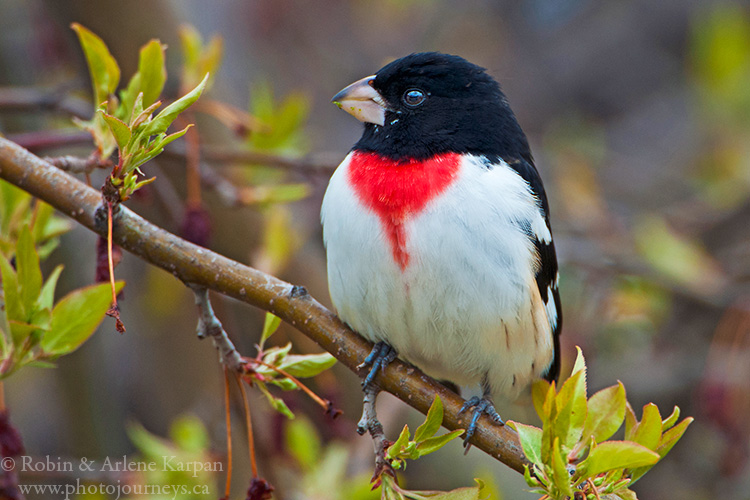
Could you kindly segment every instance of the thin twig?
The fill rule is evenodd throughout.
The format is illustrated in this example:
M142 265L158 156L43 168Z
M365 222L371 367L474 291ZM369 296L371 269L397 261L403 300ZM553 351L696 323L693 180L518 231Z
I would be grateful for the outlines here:
M89 119L94 113L90 102L67 94L67 88L63 87L56 89L46 89L22 87L0 87L0 110L5 111L27 112L52 111L74 116L81 119Z
M199 311L199 318L196 332L199 339L210 337L220 354L220 361L232 371L238 373L242 373L244 369L244 360L237 350L232 342L229 338L220 321L214 312L210 300L208 290L204 287L189 283L188 286L194 293L196 305Z
M377 481L383 473L387 473L391 475L395 478L395 473L385 457L386 450L389 445L385 435L383 427L377 417L376 406L376 402L380 389L374 384L370 384L364 389L363 408L362 416L357 426L357 432L361 435L368 431L373 441L375 460L375 471L373 477L373 481Z
M81 145L93 145L92 135L88 132L80 130L45 130L41 131L27 132L8 135L7 139L20 145L32 151L36 151Z

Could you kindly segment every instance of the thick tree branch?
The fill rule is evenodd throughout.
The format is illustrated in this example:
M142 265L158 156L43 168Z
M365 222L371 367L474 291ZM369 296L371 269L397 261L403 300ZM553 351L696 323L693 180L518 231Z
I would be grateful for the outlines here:
M184 282L204 287L274 313L312 339L346 366L361 376L358 365L370 352L372 345L354 332L302 289L186 241L150 223L123 206L115 217L114 240L116 244L145 260L170 272ZM106 225L94 215L102 201L100 193L6 139L0 138L0 177L32 194L101 236L106 233ZM463 402L462 398L408 364L395 360L376 380L378 385L426 415L436 393L440 395L445 407L444 426L449 429L463 428L467 424L459 419L458 412ZM493 425L485 415L470 443L521 473L525 461L515 433L509 427Z

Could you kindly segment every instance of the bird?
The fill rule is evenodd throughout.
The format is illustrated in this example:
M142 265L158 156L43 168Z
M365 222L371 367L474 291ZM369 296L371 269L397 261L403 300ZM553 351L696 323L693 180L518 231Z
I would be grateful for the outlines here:
M349 85L334 96L332 101L365 125L361 136L330 178L320 209L326 251L329 292L334 309L344 322L376 345L364 363L372 367L363 384L372 384L376 374L396 356L450 386L478 386L482 394L468 400L460 410L473 412L465 437L465 447L475 430L479 416L486 413L495 423L504 423L493 403L495 397L516 398L536 379L556 380L560 370L560 335L562 323L558 266L550 224L549 204L527 140L498 82L485 69L461 57L437 52L412 53Z

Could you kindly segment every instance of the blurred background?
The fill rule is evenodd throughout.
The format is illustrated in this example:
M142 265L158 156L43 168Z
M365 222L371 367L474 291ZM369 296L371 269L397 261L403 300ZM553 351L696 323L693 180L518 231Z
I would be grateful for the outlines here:
M670 455L634 487L640 498L750 499L750 83L750 3L717 1L509 0L200 1L196 0L3 0L0 4L0 133L43 155L90 154L93 145L72 126L70 115L92 113L89 76L70 22L79 22L103 38L121 67L124 83L137 70L138 48L154 37L167 44L167 98L175 98L186 82L179 30L192 25L207 46L215 35L223 41L223 55L210 90L189 118L197 123L204 180L197 194L186 173L186 140L177 141L171 151L143 168L159 179L127 204L150 221L228 256L303 286L329 306L318 208L330 173L360 134L361 125L329 103L332 95L349 83L410 52L432 50L458 54L488 69L500 82L529 138L552 205L552 220L562 272L564 375L579 344L587 356L589 394L622 380L637 414L645 403L654 402L667 414L674 404L697 419ZM196 314L191 293L173 277L125 253L115 275L128 282L120 305L128 333L118 335L110 318L80 350L59 360L57 369L27 368L5 382L6 401L30 455L69 458L159 455L162 446L202 450L223 461L226 450L222 374L214 347L195 338ZM300 393L279 393L298 417L291 421L271 410L261 394L250 393L261 474L276 486L277 498L366 498L373 457L370 440L354 433L362 402L358 378L339 366L317 377L310 385L346 412L333 423ZM532 499L521 476L473 449L465 458L459 443L409 466L402 483L413 489L445 489L471 485L473 476L492 481L502 499ZM75 226L44 264L47 271L64 262L58 294L94 281L96 236ZM216 312L243 354L254 355L265 314L223 297L214 297ZM250 476L242 427L241 399L234 398L235 444L234 498L242 495ZM417 426L422 416L385 394L378 404L387 435L394 440L405 421ZM294 353L320 352L318 346L284 325L271 344L293 343ZM518 404L499 413L535 424L534 412ZM224 473L205 476L213 497L222 496ZM232 152L273 155L268 161L250 160ZM106 172L91 173L92 186L101 186ZM46 142L51 132L62 135L61 144Z

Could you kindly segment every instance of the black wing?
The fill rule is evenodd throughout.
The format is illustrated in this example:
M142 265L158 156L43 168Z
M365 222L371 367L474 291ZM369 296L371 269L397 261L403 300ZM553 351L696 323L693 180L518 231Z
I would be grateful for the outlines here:
M535 233L529 231L529 235L535 246L539 259L540 265L535 277L541 297L547 307L547 311L552 310L548 305L551 300L554 304L554 317L548 317L552 330L554 348L553 359L544 378L550 381L557 380L560 370L560 337L562 322L562 312L558 287L559 277L557 258L553 238L548 242L541 241ZM541 179L530 156L523 159L509 158L504 161L517 172L529 185L533 193L539 199L545 221L551 235L551 229L549 215L549 205Z

